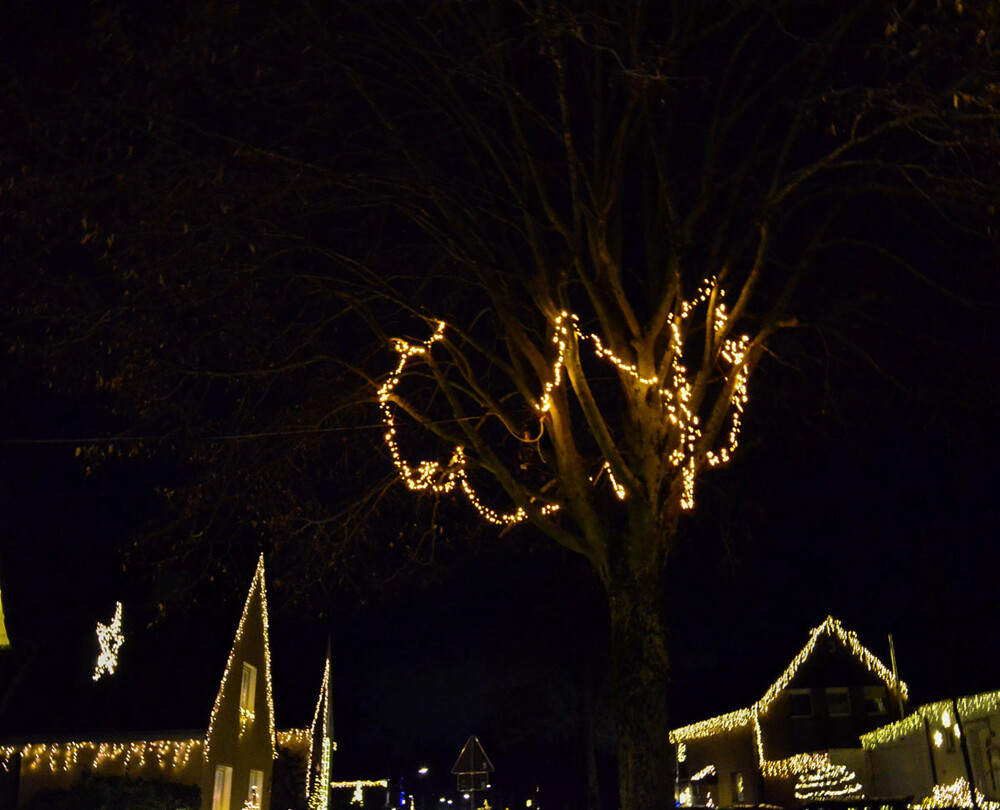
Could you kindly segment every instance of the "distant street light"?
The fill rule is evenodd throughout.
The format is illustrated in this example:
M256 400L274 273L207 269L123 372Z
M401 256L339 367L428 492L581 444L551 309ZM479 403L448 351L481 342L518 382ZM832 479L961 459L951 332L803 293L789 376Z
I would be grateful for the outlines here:
M422 767L418 769L417 773L422 776L427 774L429 772L429 768L426 766L422 766Z

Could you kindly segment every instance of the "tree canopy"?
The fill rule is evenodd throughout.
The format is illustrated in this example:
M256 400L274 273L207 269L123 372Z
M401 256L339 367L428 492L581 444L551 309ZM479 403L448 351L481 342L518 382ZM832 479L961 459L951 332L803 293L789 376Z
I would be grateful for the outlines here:
M609 595L624 807L653 807L668 794L665 694L668 666L661 606L663 574L700 479L736 452L744 410L753 407L753 373L782 330L804 325L839 302L909 273L928 284L928 254L973 257L993 240L997 190L997 9L993 3L718 2L710 3L431 3L390 10L366 3L278 8L192 3L178 16L96 5L84 40L23 70L4 86L14 121L4 145L5 240L22 260L11 351L32 353L97 390L126 424L169 437L186 462L164 480L163 495L183 502L187 531L166 527L164 552L179 557L214 541L224 520L264 537L274 550L308 562L362 554L363 519L398 479L424 493L432 530L397 534L401 544L426 554L442 535L437 505L461 493L490 524L526 523L590 562ZM111 442L80 451L98 455L133 451Z

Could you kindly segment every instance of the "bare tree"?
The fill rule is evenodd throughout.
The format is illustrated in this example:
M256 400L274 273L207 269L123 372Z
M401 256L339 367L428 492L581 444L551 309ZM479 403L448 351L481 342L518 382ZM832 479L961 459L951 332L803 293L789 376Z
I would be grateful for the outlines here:
M794 324L793 296L801 280L847 272L838 263L910 264L892 234L872 233L858 211L925 204L943 216L942 226L985 230L995 192L989 160L996 147L996 17L991 5L930 4L674 3L655 8L639 2L580 7L546 3L446 9L384 24L374 36L371 67L349 73L381 123L392 170L366 180L437 248L398 273L405 279L363 283L419 322L394 341L398 363L379 389L389 451L409 489L464 496L485 521L505 527L526 523L589 560L604 586L610 611L622 807L662 807L672 800L666 700L668 679L667 618L662 614L663 576L701 475L736 452L753 373L775 332ZM442 448L428 456L408 444L416 429L441 441Z
M336 514L315 515L325 498L316 455L286 446L288 431L301 429L303 449L339 418L341 368L355 372L382 413L386 449L398 475L433 504L462 498L501 533L525 524L589 561L606 590L610 617L622 808L645 810L673 803L666 706L669 666L663 578L704 474L736 453L744 409L752 406L753 373L780 331L796 324L796 293L820 282L849 288L890 265L920 275L919 244L902 226L914 221L969 242L992 236L996 183L997 9L995 2L800 2L793 0L562 3L520 2L439 2L404 8L344 3L327 19L308 4L260 36L271 62L244 56L259 39L220 50L194 34L142 61L135 43L113 30L99 41L138 77L103 109L121 118L118 140L108 145L88 108L92 138L58 142L63 154L82 149L86 161L63 160L61 180L50 188L27 166L7 191L31 181L76 217L78 164L89 179L82 238L112 275L82 286L96 298L53 301L65 346L85 345L112 330L99 386L142 417L169 423L182 415L255 436L280 423L286 437L276 455L248 458L224 443L190 456L209 465L211 491L225 495L232 476L252 476L240 518L256 530L327 555L341 527ZM176 77L214 76L217 57L234 75L210 116L170 86ZM269 71L284 60L309 66L298 77L267 86ZM200 488L189 499L213 522L222 500ZM381 351L356 352L357 318L363 319ZM92 170L105 147L114 164L96 180ZM147 86L159 87L152 104L140 105Z

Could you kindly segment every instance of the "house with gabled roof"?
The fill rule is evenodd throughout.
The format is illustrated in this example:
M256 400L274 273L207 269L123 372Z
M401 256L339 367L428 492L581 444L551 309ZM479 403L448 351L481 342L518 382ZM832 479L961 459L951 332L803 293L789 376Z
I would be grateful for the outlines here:
M156 780L200 787L202 810L269 810L272 767L278 744L301 748L307 745L305 730L276 733L273 703L264 560L260 555L206 728L138 735L105 735L88 739L62 740L10 740L0 743L0 769L7 773L18 808L26 806L31 797L43 789L69 788L86 772L101 776L128 776L135 779Z
M806 644L758 700L746 707L675 729L669 733L676 755L677 799L682 804L709 804L724 805L768 803L789 806L813 797L801 791L813 781L823 784L825 796L853 796L863 791L863 781L869 778L864 753L858 746L859 736L902 716L902 704L907 698L907 686L849 631L831 616L811 631Z

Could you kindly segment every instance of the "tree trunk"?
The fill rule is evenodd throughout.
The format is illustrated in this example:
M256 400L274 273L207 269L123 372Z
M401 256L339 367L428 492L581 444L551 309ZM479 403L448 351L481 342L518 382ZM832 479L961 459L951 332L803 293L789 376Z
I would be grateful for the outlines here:
M654 575L639 577L628 575L607 584L610 612L612 669L618 744L619 787L622 810L661 810L674 806L673 785L673 759L668 737L667 693L669 665L665 624L662 615L659 577Z

